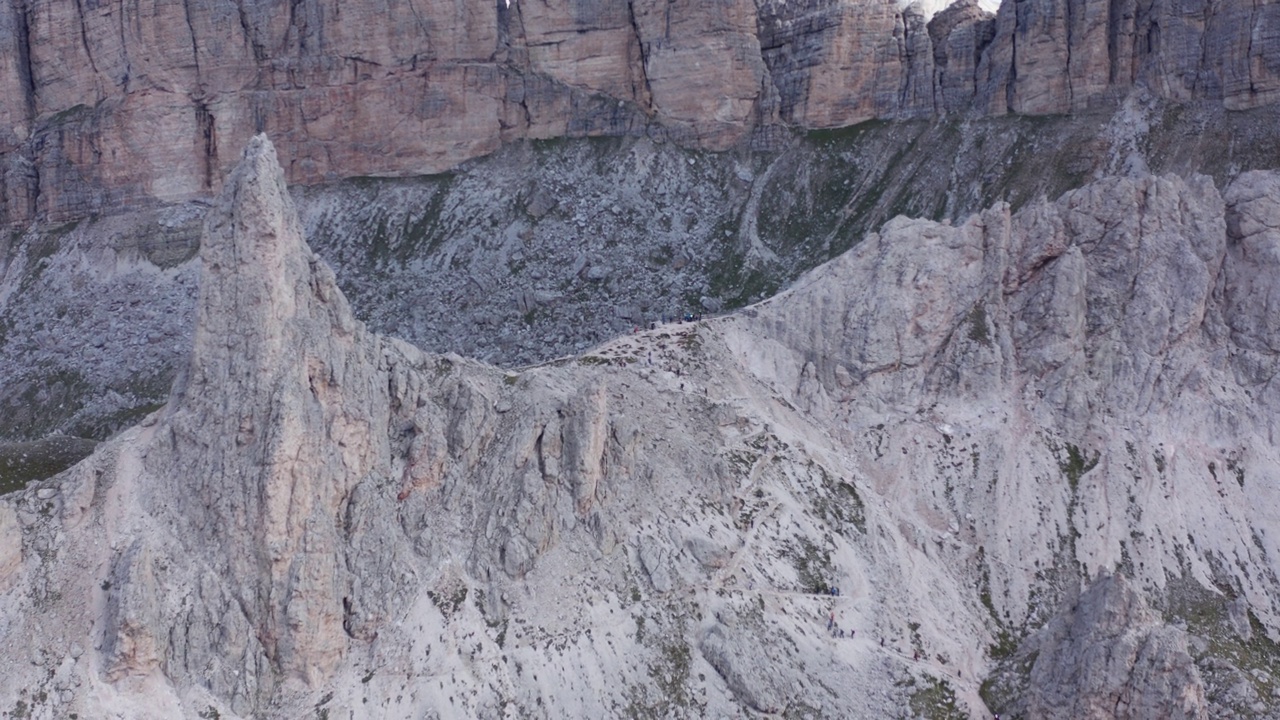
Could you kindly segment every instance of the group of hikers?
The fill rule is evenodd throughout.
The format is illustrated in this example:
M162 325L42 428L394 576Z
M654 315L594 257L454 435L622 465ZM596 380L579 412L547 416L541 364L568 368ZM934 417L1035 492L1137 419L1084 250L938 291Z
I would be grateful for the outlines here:
M856 637L856 629L849 629L847 633L845 629L840 627L835 610L830 610L827 619L827 630L833 638L841 639L846 637L852 639ZM833 597L840 597L839 587L829 586L824 594L828 594ZM912 660L918 663L921 659L921 653L917 648L912 655ZM882 649L886 647L885 638L881 637L878 643ZM963 672L958 670L957 677L963 679ZM996 713L993 720L1000 720L1000 716ZM754 583L750 586L754 589Z
M845 629L840 627L838 622L835 618L835 612L831 610L828 620L827 629L833 638L845 638L846 634ZM852 638L856 637L856 629L851 629L848 633L847 637Z
M648 322L648 330L655 330L661 324L674 323L697 322L703 319L702 313L695 313L685 312L682 314L675 314L669 315L665 312L660 315L660 319ZM638 333L640 326L633 326L633 334Z

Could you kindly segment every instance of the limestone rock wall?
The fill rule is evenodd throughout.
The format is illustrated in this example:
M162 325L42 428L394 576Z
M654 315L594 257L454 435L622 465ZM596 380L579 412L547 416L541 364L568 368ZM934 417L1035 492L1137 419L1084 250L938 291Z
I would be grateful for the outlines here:
M802 128L844 127L871 118L901 118L967 111L1038 114L1080 111L1144 84L1166 99L1214 99L1233 109L1254 107L1280 100L1280 12L1274 4L1234 1L1223 4L1036 0L1004 3L995 18L967 0L931 18L923 6L880 0L749 1L560 0L510 3L388 2L366 3L200 0L142 6L119 2L71 4L40 0L7 0L0 9L0 200L0 225L22 224L35 217L78 218L149 199L176 200L214 193L240 147L260 130L274 133L290 182L311 183L339 177L435 173L520 138L654 133L687 144L722 150L753 137L754 130L781 123Z

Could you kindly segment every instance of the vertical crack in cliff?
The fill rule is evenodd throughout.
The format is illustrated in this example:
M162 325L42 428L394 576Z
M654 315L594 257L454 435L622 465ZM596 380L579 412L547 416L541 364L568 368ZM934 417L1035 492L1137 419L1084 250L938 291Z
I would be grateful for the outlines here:
M648 74L650 59L649 47L644 41L636 16L634 0L628 0L627 4L629 20L636 45L640 54L640 87L636 86L633 79L632 91L634 100L648 112L652 111L652 92Z
M1064 2L1065 41L1066 65L1065 72L1066 86L1066 105L1068 110L1074 109L1073 77L1074 73L1072 66L1072 47L1074 36L1074 14L1073 10L1074 2Z
M1207 79L1213 75L1209 70L1208 39L1211 14L1211 6L1206 3L1202 12L1201 24L1204 29L1199 36L1199 47L1200 51L1199 64L1200 71L1197 75L1194 86L1195 90L1209 97L1212 91L1212 87Z
M212 190L214 175L217 168L217 147L215 119L204 100L195 100L195 106L196 124L199 135L198 140L202 145L202 155L201 159L203 173L202 184L204 190Z
M1257 34L1256 31L1260 22L1258 15L1259 9L1258 0L1255 0L1252 8L1249 14L1248 37L1249 37L1247 49L1245 55L1245 64L1248 75L1249 89L1249 93L1251 97L1256 97L1257 92L1254 75L1254 41Z
M197 36L192 19L190 5L191 0L183 0L182 4L184 16L191 40L192 59L195 70L196 92L203 95ZM206 188L210 186L206 181Z
M499 4L498 11L500 39L506 43L508 65L514 69L520 80L520 95L518 101L524 122L524 131L527 132L533 125L532 113L528 103L529 87L529 77L532 72L527 51L515 54L511 52L514 46L512 28L513 19L517 27L519 41L527 47L527 37L520 3L516 3L513 7Z
M89 46L85 24L85 14L83 4L83 0L74 0L75 2L77 19L81 44L96 80L99 72Z
M982 22L980 34L975 37L973 56L973 68L970 78L972 85L971 101L978 93L981 86L980 79L980 72L983 66L982 62L984 57L989 57L989 49L994 46L998 32L998 23L993 15L989 20ZM975 29L975 33L980 32Z
M1018 59L1018 39L1019 19L1017 5L1014 4L1014 26L1010 36L1011 49L1010 54L1010 61L1005 91L1005 98L1006 112L1010 114L1016 114L1015 100Z
M133 76L132 62L129 51L130 45L126 31L126 15L123 11L117 14L117 29L120 51L124 64L123 74L119 81L119 83L125 93L131 92L130 83Z
M302 55L306 54L307 46L308 19L305 13L305 7L303 14L299 16L299 9L303 4L304 0L290 0L289 9L288 27L292 30L296 38L298 54Z
M893 114L902 117L910 117L916 114L916 104L913 99L920 90L917 81L917 62L923 57L926 63L933 57L932 44L923 16L909 7L899 12L903 28L903 32L899 47L899 61L902 73L897 108ZM930 112L936 112L937 99L930 82ZM924 42L926 46L923 53L917 52L916 43ZM934 73L930 72L930 79Z
M1108 71L1108 85L1116 85L1119 74L1119 34L1121 29L1120 24L1122 14L1119 9L1119 4L1124 0L1109 0L1107 16L1107 49Z
M430 55L430 46L432 39L432 34L427 23L422 17L415 0L408 0L407 4L415 19L415 23L421 32L422 41L427 45L427 54ZM418 55L416 52L413 57L412 62L416 64ZM500 36L502 32L501 23L499 32Z
M31 53L30 26L29 16L31 11L28 2L22 1L15 4L15 19L17 26L17 39L18 67L19 79L23 90L26 115L28 122L34 119L36 112L36 88L34 78L34 71Z
M903 70L899 86L897 103L900 108L905 107L908 101L911 72L909 68L910 58L910 30L905 11L897 12L897 19L902 23L902 34L898 42L898 59L899 67Z
M262 64L267 60L265 48L257 41L250 22L245 5L245 0L236 0L236 6L240 25L243 37L250 47L257 65L258 73L258 85L261 85Z
M201 148L200 160L202 173L201 182L202 190L211 190L214 185L214 173L218 165L218 139L215 135L214 116L209 110L209 104L204 100L205 90L200 71L200 46L196 39L196 23L191 20L191 0L182 0L182 15L187 21L187 32L191 33L191 60L196 69L196 97L195 101L197 142Z

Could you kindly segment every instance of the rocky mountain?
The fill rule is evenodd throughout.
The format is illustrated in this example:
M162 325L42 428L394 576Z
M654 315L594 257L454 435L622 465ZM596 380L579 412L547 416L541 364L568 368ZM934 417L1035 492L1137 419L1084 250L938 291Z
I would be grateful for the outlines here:
M713 314L761 300L805 271L853 246L897 214L957 222L1000 201L1018 210L1042 197L1055 198L1088 181L1120 173L1209 174L1221 190L1248 170L1274 168L1280 160L1280 130L1271 107L1239 112L1135 98L1114 114L872 123L797 137L776 151L712 153L639 138L518 143L442 175L403 179L359 179L292 189L309 241L332 265L357 317L379 333L393 334L429 351L455 353L514 368L577 352L641 325L685 312ZM163 404L176 371L185 361L194 309L200 227L210 203L198 200L66 223L36 223L0 244L0 464L9 458L29 466L23 477L46 477L66 465L61 447L71 438L105 440ZM50 453L25 443L55 444Z
M1280 220L1280 173L1244 172L1221 194L1208 177L1111 177L1016 212L1001 203L957 225L899 218L775 297L725 317L624 334L584 354L512 372L370 333L352 314L329 268L311 252L270 142L256 137L204 220L192 351L166 405L59 477L0 498L4 646L27 650L0 657L0 703L11 716L626 717L781 716L1276 717L1280 623L1274 425L1277 329L1269 298Z
M1280 6L1264 2L870 2L866 0L391 2L3 2L0 17L0 647L0 717L807 717L1280 718L1276 372L1280 338L1273 299L1280 234Z
M258 128L272 131L296 195L310 241L330 260L360 319L424 348L518 367L574 352L666 314L721 311L757 301L856 243L897 214L957 222L1001 200L1016 208L1115 173L1210 174L1221 191L1243 172L1280 166L1280 129L1275 122L1273 6L1018 6L996 12L975 4L765 3L755 7L621 4L495 3L492 10L410 4L373 7L270 3L142 8L112 3L57 5L11 0L0 11L0 115L0 459L0 487L50 475L95 442L126 428L162 403L188 346L201 220L236 151ZM1091 77L1055 71L1064 61Z
M47 0L7 0L0 9L0 225L25 225L35 219L65 222L152 200L176 201L209 195L250 136L266 130L278 139L289 180L307 184L362 175L393 176L438 173L522 138L643 135L706 149L772 145L783 128L843 128L871 118L898 119L969 113L1046 115L1113 105L1136 86L1173 101L1206 100L1230 109L1258 108L1280 100L1280 12L1272 2L1005 1L994 14L967 0L944 10L936 2L907 4L889 0L726 1L566 0L476 3L187 0L145 7L118 1L69 4Z

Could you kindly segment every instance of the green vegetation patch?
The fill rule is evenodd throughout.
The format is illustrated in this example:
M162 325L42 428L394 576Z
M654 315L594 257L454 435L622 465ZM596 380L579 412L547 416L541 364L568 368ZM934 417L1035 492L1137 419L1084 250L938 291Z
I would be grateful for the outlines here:
M968 318L970 325L968 335L969 339L975 342L988 346L992 344L987 316L984 304L979 303L975 305L969 314Z
M433 191L422 206L414 212L398 217L383 215L372 218L364 230L359 245L366 249L366 260L370 267L384 267L388 265L404 265L412 259L430 255L448 239L455 229L444 222L447 201L455 178L450 173L413 179L418 183L430 187ZM359 178L351 181L351 186L376 195L385 183L389 186L403 181L393 179Z
M451 590L443 590L439 591L427 590L428 597L441 612L447 620L459 611L465 602L468 594L468 588L464 585L460 585Z
M757 262L750 262L741 242L734 237L726 240L726 233L735 236L738 219L732 216L725 216L713 231L712 236L719 246L713 254L707 269L710 294L723 299L727 309L734 309L775 294L781 285L787 273L785 269L765 266Z
M54 126L75 120L91 112L92 108L84 104L77 104L58 112L48 118L46 125L50 127Z
M846 528L851 526L864 536L866 532L865 506L854 485L846 480L835 480L824 467L811 461L809 466L811 474L816 468L822 481L822 492L814 494L812 505L814 514L840 532L845 533Z
M982 682L979 689L979 695L988 709L1005 717L1018 717L1015 711L1020 705L1029 685L1030 674L1035 662L1038 658L1038 653L1032 652L1016 658L1010 658L1001 662L1000 667Z
M1216 593L1188 576L1168 582L1163 613L1167 621L1184 620L1188 633L1206 641L1198 653L1193 643L1193 656L1203 672L1220 671L1223 660L1241 671L1261 697L1270 700L1280 685L1280 645L1268 637L1266 629L1251 609L1245 611L1250 637L1246 640L1233 625L1229 613L1228 605L1238 597L1236 591L1224 583L1219 583ZM1203 662L1211 658L1216 661L1207 664Z
M929 720L968 720L969 716L958 703L954 690L947 680L933 677L927 677L919 684L913 680L907 683L907 687L912 687L909 703L914 717L925 718Z
M1078 446L1068 443L1065 447L1066 458L1062 458L1058 448L1052 448L1059 457L1058 462L1060 470L1067 479L1073 492L1077 489L1081 477L1093 469L1099 461L1099 453L1095 451L1092 458L1088 460Z
M977 555L979 575L978 588L980 601L990 615L996 627L993 643L988 647L988 653L993 659L1000 660L1011 658L1018 648L1019 640L1015 634L1007 625L996 609L991 595L989 566L985 556L985 548L980 545Z
M790 544L786 552L792 561L802 591L813 594L828 594L830 590L829 580L835 575L829 550L818 546L808 538L797 535L795 543Z

